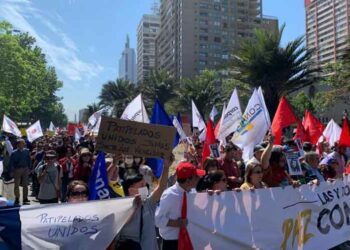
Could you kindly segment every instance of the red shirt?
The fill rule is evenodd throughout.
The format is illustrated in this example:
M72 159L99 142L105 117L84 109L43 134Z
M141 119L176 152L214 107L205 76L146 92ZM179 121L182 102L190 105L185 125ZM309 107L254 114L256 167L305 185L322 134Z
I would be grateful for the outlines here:
M219 164L219 169L223 170L225 173L226 177L229 177L233 176L237 178L241 177L240 176L240 170L237 164L234 160L229 160L224 158L218 160ZM228 184L230 188L235 188L240 186L240 184L232 181L228 179Z
M289 176L284 169L278 166L276 167L269 166L269 168L264 171L263 182L267 184L268 187L280 187L283 181L288 181L289 177Z

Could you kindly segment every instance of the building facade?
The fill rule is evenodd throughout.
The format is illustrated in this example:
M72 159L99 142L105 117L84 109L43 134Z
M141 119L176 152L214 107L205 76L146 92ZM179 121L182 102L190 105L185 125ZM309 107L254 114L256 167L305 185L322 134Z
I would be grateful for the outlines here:
M137 82L140 83L149 79L152 70L155 70L156 62L156 36L158 35L160 28L160 16L157 14L144 14L139 24L137 32Z
M135 84L137 83L136 66L136 56L134 48L130 48L130 43L129 36L127 36L125 47L122 53L121 57L119 61L119 79L130 81L130 82Z
M323 68L328 63L337 61L341 56L345 49L349 38L349 14L350 0L305 0L306 24L306 44L308 49L314 50L313 59L315 67Z
M205 69L214 69L226 64L231 58L234 51L238 48L242 39L253 38L255 28L261 28L273 26L262 19L262 0L193 0L189 1L181 0L161 0L160 11L161 26L159 34L156 40L156 65L158 70L165 70L178 79L194 76L201 73ZM274 18L271 22L276 23Z

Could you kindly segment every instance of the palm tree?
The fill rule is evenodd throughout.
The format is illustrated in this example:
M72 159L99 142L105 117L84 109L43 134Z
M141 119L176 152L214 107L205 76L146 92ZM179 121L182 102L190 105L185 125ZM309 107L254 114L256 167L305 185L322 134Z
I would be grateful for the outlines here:
M86 109L88 110L88 114L87 112L88 117L89 117L96 112L102 109L101 105L99 104L101 103L93 103L88 105L87 105Z
M111 110L111 115L115 117L120 117L125 108L133 99L137 94L137 90L136 86L128 81L118 79L115 81L109 81L102 86L101 93L99 97L100 101L99 105L103 108L107 108Z
M141 92L142 92L145 104L148 107L152 107L157 98L163 106L168 102L172 100L176 95L174 90L177 88L177 84L171 76L165 71L153 71L149 79L141 84L140 87Z
M214 71L205 70L202 74L193 79L184 79L180 86L175 92L177 97L174 101L174 103L180 112L190 113L191 109L191 101L193 100L198 108L202 115L208 116L213 106L213 105L220 106L222 101L220 97L220 86L221 84L218 80L218 74Z
M247 40L242 42L241 47L238 53L234 58L232 62L232 69L236 72L235 78L253 87L261 86L263 90L269 112L272 116L277 108L281 96L290 94L314 83L315 79L315 73L319 70L311 67L311 60L312 52L307 50L303 43L305 37L300 37L290 42L284 47L281 46L281 40L285 26L284 24L279 31L274 32L270 32L259 30L255 30L255 41Z

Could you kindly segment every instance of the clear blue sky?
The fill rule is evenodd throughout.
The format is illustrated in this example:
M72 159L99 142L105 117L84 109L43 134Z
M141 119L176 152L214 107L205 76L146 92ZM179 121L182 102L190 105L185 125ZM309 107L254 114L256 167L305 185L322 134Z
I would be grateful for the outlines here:
M62 96L66 112L71 120L75 119L73 115L90 103L96 102L103 83L117 78L118 61L124 46L126 35L130 34L131 46L136 48L136 29L142 15L151 12L151 7L154 0L22 0L0 0L0 20L7 19L18 29L22 31L27 31L36 38L39 45L44 51L47 56L48 62L56 68L59 78L64 82L64 86L58 95ZM288 41L304 34L305 30L304 0L263 0L263 14L278 17L280 24L287 23L283 40L284 44Z

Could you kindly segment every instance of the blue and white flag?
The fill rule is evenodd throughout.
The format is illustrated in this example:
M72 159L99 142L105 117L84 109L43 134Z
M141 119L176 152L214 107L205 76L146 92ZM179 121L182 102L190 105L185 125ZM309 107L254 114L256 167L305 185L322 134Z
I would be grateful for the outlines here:
M103 152L100 152L96 161L90 177L89 184L89 200L96 200L107 199L110 197L109 190L109 186L106 167L105 156Z

